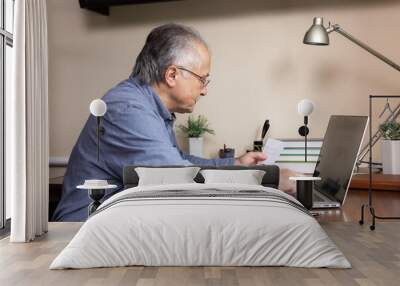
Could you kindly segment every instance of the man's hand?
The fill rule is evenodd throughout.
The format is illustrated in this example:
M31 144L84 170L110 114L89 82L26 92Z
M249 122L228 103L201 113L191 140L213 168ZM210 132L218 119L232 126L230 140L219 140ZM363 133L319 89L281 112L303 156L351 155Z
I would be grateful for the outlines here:
M278 189L294 196L296 195L296 182L294 181L289 180L289 177L294 177L305 176L305 174L298 173L293 171L289 169L282 168L281 170L280 168L280 176Z
M259 161L263 161L267 159L266 155L261 152L249 152L235 159L235 165L249 166L256 165Z

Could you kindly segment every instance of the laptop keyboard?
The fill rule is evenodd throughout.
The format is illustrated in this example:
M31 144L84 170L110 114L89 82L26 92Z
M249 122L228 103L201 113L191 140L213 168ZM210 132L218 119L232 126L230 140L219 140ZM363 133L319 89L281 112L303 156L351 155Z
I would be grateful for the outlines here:
M314 192L313 193L313 202L323 202L324 200L318 193Z

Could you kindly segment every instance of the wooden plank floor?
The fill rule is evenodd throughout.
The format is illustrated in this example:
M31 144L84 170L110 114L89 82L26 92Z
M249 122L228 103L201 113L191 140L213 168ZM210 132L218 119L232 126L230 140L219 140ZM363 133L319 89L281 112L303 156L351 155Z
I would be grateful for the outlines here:
M359 202L365 202L366 192L355 191L351 192L342 212L321 215L318 219L330 237L343 252L352 264L353 268L348 270L338 269L314 269L279 267L132 267L77 270L48 270L48 266L58 253L63 249L80 227L81 223L50 223L49 233L29 244L10 244L7 238L0 241L0 285L53 285L135 285L139 286L154 285L165 285L169 286L192 285L313 285L399 285L400 261L400 222L388 222L378 221L377 229L373 232L369 230L368 225L360 226L356 222L359 218ZM377 210L386 215L394 215L400 206L400 196L381 193L376 200Z

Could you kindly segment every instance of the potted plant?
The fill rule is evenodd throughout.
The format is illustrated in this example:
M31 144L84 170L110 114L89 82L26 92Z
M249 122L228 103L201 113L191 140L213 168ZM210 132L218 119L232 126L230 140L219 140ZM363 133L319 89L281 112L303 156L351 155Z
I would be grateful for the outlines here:
M383 139L381 149L382 153L382 157L383 173L386 174L400 174L400 123L392 121L391 122L387 122L380 125L379 129L382 135Z
M209 128L208 120L203 116L200 115L196 118L189 116L187 122L187 126L181 125L179 127L182 131L189 139L189 154L201 157L203 156L203 139L202 135L206 133L215 134L214 130Z

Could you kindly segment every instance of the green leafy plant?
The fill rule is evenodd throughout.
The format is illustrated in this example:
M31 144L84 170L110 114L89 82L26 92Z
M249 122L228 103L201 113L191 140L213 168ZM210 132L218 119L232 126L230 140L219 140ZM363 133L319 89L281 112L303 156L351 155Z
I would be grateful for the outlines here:
M400 140L400 123L398 122L391 121L391 122L384 123L380 125L379 129L384 139L389 140Z
M203 116L200 115L196 118L195 118L191 116L188 117L187 126L181 125L179 127L182 131L182 132L186 134L187 137L200 137L204 134L206 133L215 134L214 130L210 129L208 124L208 120Z

